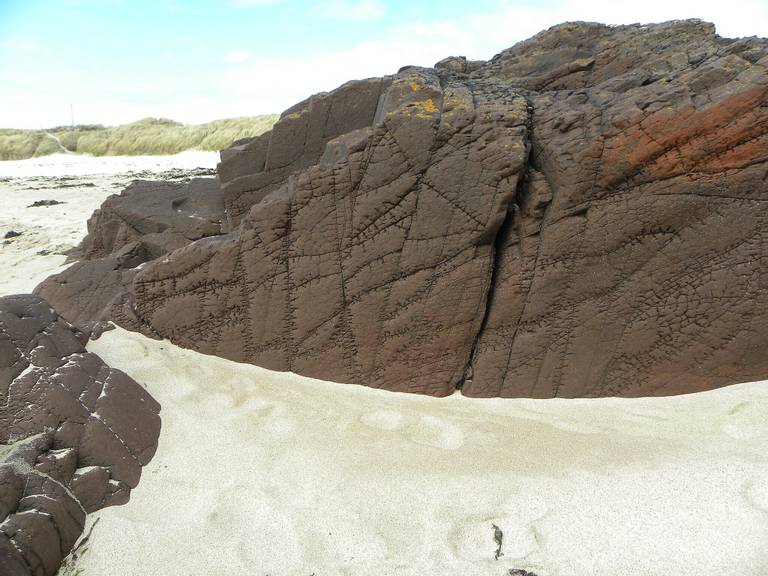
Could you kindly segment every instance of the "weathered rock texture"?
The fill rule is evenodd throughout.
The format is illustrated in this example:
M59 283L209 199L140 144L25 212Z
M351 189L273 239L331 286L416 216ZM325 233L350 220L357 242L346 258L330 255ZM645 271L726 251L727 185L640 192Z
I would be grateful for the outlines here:
M229 149L221 152L222 161L218 168L229 227L234 230L253 205L284 184L292 173L314 166L321 158L329 141L359 129L372 126L379 102L393 80L388 78L353 81L330 93L318 94L284 112L279 121L271 131L253 139L234 145Z
M680 21L657 25L612 27L575 22L552 28L482 63L451 56L430 69L406 67L395 76L349 83L330 93L317 95L285 112L271 132L223 151L219 171L227 234L199 240L146 263L109 307L109 315L118 323L204 352L321 378L444 396L458 387L471 396L581 396L673 394L768 377L768 40L726 40L715 35L713 26L699 21ZM113 243L102 242L101 258L115 258ZM76 303L67 314L90 316Z
M224 209L217 178L195 178L188 182L171 182L138 180L132 183L119 195L110 196L88 221L88 233L81 246L86 260L110 256L132 242L141 241L147 248L151 259L204 237L221 234Z
M138 327L146 326L184 346L278 370L291 370L311 376L395 389L406 383L411 390L442 395L462 378L482 317L493 266L493 240L505 217L527 157L527 126L529 115L526 99L488 81L441 80L433 71L412 70L392 80L370 125L331 141L317 164L294 174L249 211L239 228L228 237L193 244L153 264L135 280L131 311ZM312 126L314 114L328 115L310 102L308 107L292 114L309 117L304 124ZM373 90L371 110L379 97Z
M154 454L159 433L159 405L134 381L122 372L110 368L97 356L85 351L83 334L57 316L44 300L31 296L0 297L0 390L3 400L0 406L0 573L4 576L49 576L55 574L62 559L68 554L83 530L86 514L107 506L127 502L131 488L137 487L142 467Z
M768 377L768 56L766 40L725 41L715 36L713 26L695 21L644 27L609 28L591 24L568 24L546 32L498 56L483 73L542 91L531 96L534 109L533 146L527 183L513 211L512 224L501 242L493 298L475 353L473 381L464 392L471 395L580 396L673 394Z

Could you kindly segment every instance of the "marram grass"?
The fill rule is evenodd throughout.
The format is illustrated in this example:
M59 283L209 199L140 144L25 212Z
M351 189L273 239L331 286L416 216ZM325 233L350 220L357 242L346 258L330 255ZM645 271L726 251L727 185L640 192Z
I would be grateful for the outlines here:
M0 129L0 160L18 160L66 151L97 156L128 155L165 155L193 149L206 150L218 150L226 148L234 141L244 138L256 136L270 130L278 118L277 114L219 120L199 125L187 125L164 119L147 118L134 123L113 127L105 127L97 125L55 127L49 130L26 130Z

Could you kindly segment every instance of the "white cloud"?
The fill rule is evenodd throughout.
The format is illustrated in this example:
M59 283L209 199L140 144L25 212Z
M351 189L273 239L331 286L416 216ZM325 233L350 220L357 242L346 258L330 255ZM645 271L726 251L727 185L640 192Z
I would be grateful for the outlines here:
M696 17L715 22L719 34L730 37L753 35L768 36L768 4L760 0L732 0L727 4L713 3L707 4L698 0L645 0L642 4L587 2L580 0L565 0L556 5L545 8L506 4L494 12L465 15L461 18L409 24L388 30L378 38L341 51L309 54L302 58L266 59L253 62L247 67L226 72L224 81L229 93L240 94L241 101L232 104L239 114L281 111L316 92L330 90L348 80L389 74L406 64L429 66L448 55L464 55L473 59L488 59L498 52L551 26L569 20L598 21L613 24L645 23Z
M230 52L227 56L226 60L231 63L241 63L247 61L251 56L250 52L243 50L235 50L237 51Z
M302 58L285 58L257 60L244 67L227 71L223 80L227 93L239 95L239 102L233 104L233 109L240 109L240 105L249 106L251 112L242 111L238 114L279 112L316 92L332 90L347 80L392 74L405 65L429 66L449 55L465 55L471 58L488 59L497 52L531 35L552 24L540 10L528 9L518 9L502 14L487 14L464 17L460 20L446 20L420 24L416 23L391 29L380 37L342 51L309 54Z
M385 8L380 0L323 0L318 5L319 12L326 17L339 20L358 21L367 21L379 19L385 15Z
M232 3L236 5L246 5L265 6L272 5L280 0L232 0Z

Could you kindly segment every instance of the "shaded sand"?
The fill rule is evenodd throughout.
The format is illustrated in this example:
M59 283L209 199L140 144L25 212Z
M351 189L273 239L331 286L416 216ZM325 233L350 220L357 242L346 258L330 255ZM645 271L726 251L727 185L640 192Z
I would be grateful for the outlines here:
M87 551L78 564L84 576L195 575L421 575L505 575L510 568L528 569L541 576L674 576L714 574L765 576L768 570L768 383L751 383L689 396L653 399L513 400L421 397L328 383L206 356L118 329L89 344L89 349L143 383L162 404L163 428L158 452L127 505L101 511ZM492 523L504 531L501 559L495 561Z
M0 162L0 295L31 292L37 284L48 276L63 269L67 251L77 245L86 233L86 221L107 196L121 192L133 179L151 177L155 173L176 169L187 170L199 167L214 168L219 154L203 152L186 152L175 156L145 157L95 157L63 154L25 160ZM37 200L57 200L65 203L52 206L28 207ZM21 232L21 236L6 240L2 237L10 230Z

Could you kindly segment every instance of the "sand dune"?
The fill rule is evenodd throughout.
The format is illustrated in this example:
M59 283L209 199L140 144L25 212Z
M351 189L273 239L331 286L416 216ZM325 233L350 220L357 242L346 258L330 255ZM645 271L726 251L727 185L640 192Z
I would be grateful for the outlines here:
M109 127L98 125L61 126L47 130L28 130L0 129L0 160L11 160L43 156L54 153L75 153L101 156L110 155L146 155L157 154L170 155L187 150L198 150L217 151L227 147L234 141L244 138L256 136L270 129L278 117L273 114L268 115L223 119L196 125L182 124L168 119L146 118L132 123Z

